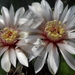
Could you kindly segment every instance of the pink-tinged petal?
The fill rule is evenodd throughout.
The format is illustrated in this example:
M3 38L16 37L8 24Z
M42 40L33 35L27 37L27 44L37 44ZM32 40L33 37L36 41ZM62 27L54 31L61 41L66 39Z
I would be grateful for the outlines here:
M10 25L11 27L14 26L14 9L12 4L10 7Z
M7 50L4 54L1 61L1 65L3 69L7 72L11 71L10 70L11 64L9 58L9 51Z
M33 47L33 45L29 44L24 45L20 46L21 49L29 54L32 54L33 56L33 51L31 50Z
M63 50L67 50L69 53L74 54L75 54L75 48L70 45L66 42L67 43L59 44L58 45L59 47L65 49Z
M10 25L10 18L8 9L4 7L2 7L1 12L3 17L4 23L7 27L8 26Z
M9 57L10 55L9 59L10 57L10 61L15 68L16 66L16 54L13 48L11 49L10 50Z
M49 53L47 61L49 70L50 70L52 74L56 74L57 71L59 66L59 55L57 49L57 48L52 46L52 48Z
M54 18L55 20L59 20L60 14L62 13L63 9L63 4L61 0L57 0L55 4L54 13Z
M16 42L17 47L19 47L23 45L27 45L25 41L25 39L21 39L20 42L19 40L17 44Z
M60 51L63 57L69 66L74 70L75 70L75 60L66 50L62 49L60 49Z
M28 67L28 61L26 56L20 49L16 49L15 51L18 59L21 64L23 64L23 65Z
M8 46L6 47L1 47L0 50L1 48L0 52L0 56L6 51L7 51L9 47Z
M44 49L38 58L37 58L34 64L35 73L38 73L43 67L45 63L47 55L47 51L45 50Z
M18 24L20 17L22 17L25 11L26 10L22 7L18 9L15 14L15 19L14 17L15 21L15 25L19 25Z
M73 6L69 8L68 12L67 12L65 17L63 21L63 23L64 23L69 20L72 16L72 14L73 16L75 12L74 8L75 10L75 6Z
M64 10L62 14L61 15L61 16L59 20L62 21L63 21L66 14L68 10L68 5L67 5Z

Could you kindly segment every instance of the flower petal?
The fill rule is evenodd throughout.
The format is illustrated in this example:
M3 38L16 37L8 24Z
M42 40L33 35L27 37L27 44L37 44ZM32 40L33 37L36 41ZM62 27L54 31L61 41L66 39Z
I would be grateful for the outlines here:
M34 64L35 73L38 73L43 67L45 63L47 55L47 51L43 50L39 57L37 58Z
M22 40L18 41L17 45L16 43L17 47L23 46L21 45L26 45L26 43L24 39L20 39Z
M41 17L43 16L39 13L41 12L37 12L39 11L33 6L29 6L29 10L35 14L36 14L36 16Z
M9 60L9 51L8 50L4 53L3 57L1 61L1 65L3 69L7 72L11 71L10 70L11 64Z
M61 13L60 21L63 21L66 14L68 10L68 5L67 5L64 10L62 14Z
M74 8L75 10L75 6L73 6L69 8L68 12L67 12L65 17L63 21L64 24L66 21L69 21L67 20L71 18L71 17L75 12Z
M18 59L21 64L23 64L23 65L28 67L28 61L26 56L25 55L20 49L16 49L15 51Z
M22 7L18 9L15 14L15 25L19 25L18 24L20 17L22 17L25 11L26 10Z
M3 17L4 16L0 15L0 21L4 26L4 22Z
M58 44L59 47L64 49L65 51L66 49L69 53L74 54L75 54L75 48L68 44L68 43L64 43L62 44Z
M24 18L20 18L18 24L20 26L24 24L24 23L28 20Z
M75 39L75 33L68 32L68 39Z
M4 7L3 6L1 10L4 21L5 25L8 26L10 25L10 18L8 9Z
M67 21L65 22L66 26L65 28L67 29L71 29L74 25L75 21L75 15L71 16L71 18Z
M33 56L33 53L31 49L33 48L33 45L29 44L24 45L20 46L20 48L29 54L32 54Z
M44 10L47 21L54 19L53 18L52 14L53 16L52 11L52 10L47 1L46 0L42 0L41 3L42 7Z
M75 70L75 60L66 50L62 49L60 49L60 51L63 57L69 66L74 70Z
M59 55L57 49L57 48L52 46L52 48L49 53L47 61L49 70L53 73L51 74L56 74L57 71L59 66Z
M10 10L10 26L14 26L14 10L13 5L11 5Z
M55 20L59 20L60 14L62 13L63 9L63 4L61 0L57 0L55 4L54 13L54 18Z
M0 47L1 51L0 49L0 56L10 47L6 46L8 47Z
M16 55L14 49L12 49L14 48L10 49L10 55L9 53L10 59L11 64L12 63L15 68L16 66Z
M1 30L5 27L2 23L1 21L0 23L0 30Z

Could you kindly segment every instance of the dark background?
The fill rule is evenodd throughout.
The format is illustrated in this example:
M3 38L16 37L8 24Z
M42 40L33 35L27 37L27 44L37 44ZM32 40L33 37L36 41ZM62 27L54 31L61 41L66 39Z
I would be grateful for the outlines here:
M32 2L41 2L41 0L0 0L0 9L2 6L6 6L8 9L12 3L16 11L19 7L25 7L25 9L28 9L28 5L31 5ZM75 4L75 0L62 0L66 6L67 3L70 7L71 6ZM52 7L53 7L56 0L47 0L45 1L49 1L48 2L51 6Z
M25 7L26 10L28 9L28 5L31 5L32 2L41 2L41 0L0 0L0 11L1 11L1 8L2 6L5 6L5 7L9 8L12 3L16 12L17 9L21 7ZM66 63L62 57L60 58L60 65L58 71L56 75L75 75L75 71L73 71ZM51 75L50 72L48 71L47 65L44 66L44 68L37 74L36 75ZM65 7L68 4L70 8L70 6L75 5L75 0L62 0L64 4ZM33 71L33 66L32 65L30 65L30 67L29 68L27 68L27 71L28 71L28 75L35 75ZM53 8L56 0L45 0L48 1L49 4L50 4L51 7ZM3 71L0 67L0 75L6 75L6 72ZM31 63L30 64L31 64Z

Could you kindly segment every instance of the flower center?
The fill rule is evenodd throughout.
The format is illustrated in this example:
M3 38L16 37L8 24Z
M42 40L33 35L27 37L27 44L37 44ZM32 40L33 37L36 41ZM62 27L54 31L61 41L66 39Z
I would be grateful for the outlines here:
M52 41L60 41L58 40L62 39L63 36L65 32L65 29L64 29L61 21L53 20L54 21L50 21L46 23L46 26L44 31L45 31L47 37Z
M2 31L1 29L1 38L4 43L10 44L16 41L16 39L18 36L18 31L11 28L9 28L5 27Z

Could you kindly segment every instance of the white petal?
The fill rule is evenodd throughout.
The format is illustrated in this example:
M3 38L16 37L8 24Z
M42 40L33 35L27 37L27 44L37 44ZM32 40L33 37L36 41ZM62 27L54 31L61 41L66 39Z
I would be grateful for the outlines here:
M52 48L49 53L47 61L49 70L52 72L52 74L56 74L57 71L59 66L59 55L57 49L57 48L52 46ZM52 70L53 71L51 71L51 70Z
M69 31L68 35L68 39L75 39L75 33L70 33Z
M23 45L26 45L26 43L24 39L22 39L19 41L18 42L16 45L19 47Z
M28 35L28 33L27 32L23 32L23 31L19 33L19 38L17 39L25 39Z
M50 11L47 10L47 11L43 9L41 4L36 2L31 4L33 5L31 6L34 6L37 11L47 20L49 21L49 19L50 17L49 18L50 14L45 13ZM37 7L38 7L38 8L37 9ZM46 9L47 9L47 8L46 7Z
M25 27L30 27L33 22L33 19L29 20L27 20L24 25L21 26Z
M29 55L28 59L29 57L29 62L36 58L38 56L30 55Z
M40 30L27 27L20 27L17 29L19 29L26 32L31 32L29 33L33 32L42 33Z
M75 60L66 50L62 49L60 49L62 55L65 60L70 67L74 70L75 70Z
M39 12L38 11L34 6L29 6L29 10L35 14L39 17L42 17L41 13Z
M68 19L72 18L71 17L75 12L74 8L75 10L75 6L71 6L73 7L70 7L63 21L64 24L67 20L68 22Z
M62 14L61 13L60 21L64 21L63 20L68 10L68 5L67 5L64 10Z
M11 64L9 60L9 51L7 50L4 54L1 61L1 65L3 69L7 72L11 71L10 70Z
M1 47L0 54L0 56L6 51L9 47Z
M17 59L18 57L19 62L25 66L29 67L28 66L28 62L27 58L23 52L19 49L14 50L16 51Z
M58 44L59 47L64 49L65 51L66 49L69 53L74 54L75 54L75 48L68 44L68 43L64 43L62 44Z
M13 5L11 5L10 10L10 26L14 26L14 10Z
M22 7L20 8L16 11L15 18L15 25L19 25L18 24L20 17L22 17L25 11L26 10Z
M43 10L44 8L45 14L47 21L52 20L53 16L52 17L53 13L52 15L52 10L47 1L46 0L42 0L41 3Z
M33 48L33 45L29 44L24 45L20 46L20 48L29 54L32 54L33 56L33 53L31 49Z
M42 51L42 52L38 58L36 60L34 64L35 73L38 73L43 67L45 63L47 55L47 51L43 50L45 51Z
M46 48L46 49L49 53L52 48L53 44L51 43L49 43Z
M30 61L34 59L35 58L40 55L40 54L44 49L46 47L41 46L37 47L35 45L32 49L33 53L33 55L30 55L29 60Z
M66 23L66 29L69 29L73 27L75 22L75 15L74 15L67 21L66 21L65 25Z
M4 22L3 17L4 16L0 15L0 21L4 26Z
M33 19L33 23L29 26L32 28L36 28L40 26L44 20L43 18L36 17L34 18Z
M24 24L24 23L28 20L24 18L20 18L18 24L20 26Z
M62 13L63 9L63 4L61 0L57 0L55 4L54 13L54 18L55 20L59 20L60 14Z
M10 59L11 64L12 63L15 68L16 66L16 55L14 49L12 49L14 48L10 49L10 55L9 53L10 58L9 56Z
M0 23L0 30L1 30L5 27L2 23L1 21Z
M1 10L4 21L5 25L9 26L10 24L10 18L8 9L4 7L3 6Z

